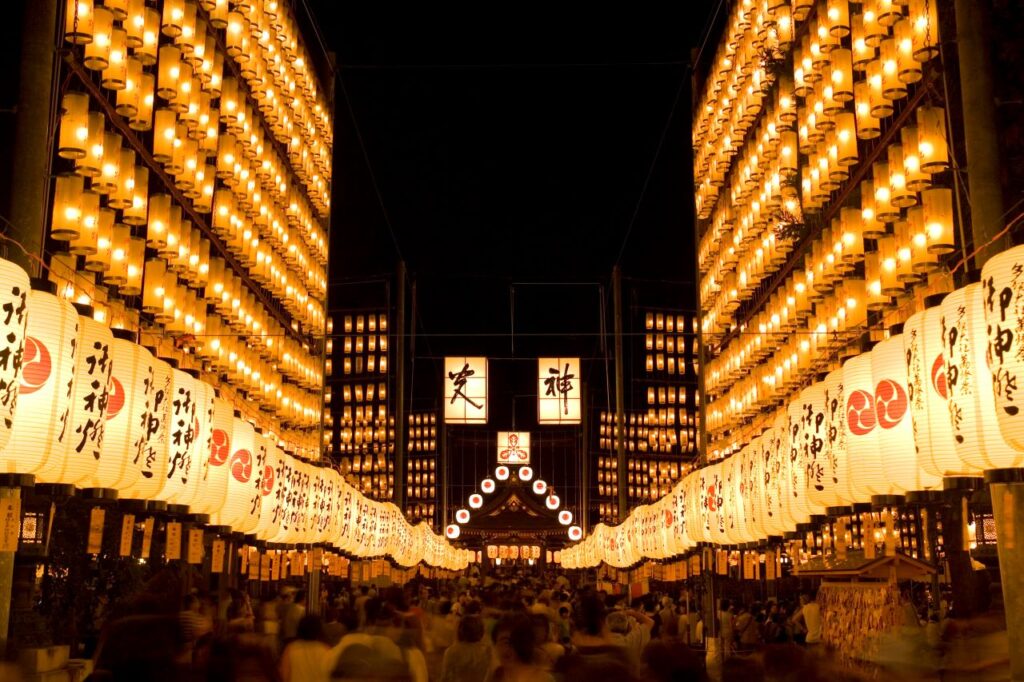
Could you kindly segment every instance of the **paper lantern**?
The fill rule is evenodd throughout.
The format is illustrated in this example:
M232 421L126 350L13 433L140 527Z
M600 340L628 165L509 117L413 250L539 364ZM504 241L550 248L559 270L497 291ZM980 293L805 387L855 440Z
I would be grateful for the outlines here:
M104 415L109 395L111 363L110 350L113 339L110 329L92 319L89 306L79 306L79 333L77 338L71 408L67 425L68 438L63 454L56 454L39 473L39 481L47 483L80 484L92 480L98 468L105 425Z
M546 507L551 510L555 510L559 508L561 504L560 499L552 490L545 500Z
M0 470L6 473L38 474L48 463L52 468L59 465L71 436L66 427L70 418L74 369L74 355L78 334L78 315L71 303L46 291L31 290L27 297L28 317L23 351L17 414L6 447L0 449Z
M455 516L456 521L461 524L469 522L470 518L470 512L466 509L460 509L456 511Z
M532 467L524 466L519 468L518 472L518 476L521 481L527 482L531 480L533 476L533 472Z
M257 467L255 447L255 430L252 425L235 415L232 420L232 428L231 437L227 444L228 457L226 465L228 469L226 497L215 524L231 526L236 532L253 533L258 523L260 508L259 504L253 504L252 495L254 471Z
M486 494L492 493L495 489L495 484L494 480L489 478L484 478L481 483L481 490Z
M583 538L582 527L574 525L568 529L568 536L571 541L577 541Z
M495 477L500 481L504 481L508 479L510 474L510 471L508 467L501 465L503 466L498 466L495 470Z
M563 510L559 512L558 517L559 522L563 525L568 525L572 523L573 515L569 510Z
M872 380L874 384L874 398L877 440L884 479L889 488L886 494L941 488L941 478L928 473L919 466L915 445L908 376L903 334L895 334L877 345L871 353Z
M120 493L120 497L129 499L152 500L162 499L161 494L166 481L167 462L166 451L166 442L168 429L167 418L167 402L171 393L172 368L167 362L154 358L153 386L150 403L148 407L148 423L145 443L142 448L142 454L139 464L141 473L133 485Z
M538 479L533 482L532 489L534 493L538 495L542 495L546 492L548 487L546 483L543 479Z
M823 387L826 441L823 460L825 471L821 479L822 490L812 489L812 498L818 504L824 506L843 506L853 502L848 474L848 459L846 413L846 398L843 379L843 369L839 368L831 372L826 376Z
M773 422L769 440L764 441L763 465L764 495L766 519L766 528L774 535L780 535L793 529L796 522L788 515L786 506L787 482L787 461L789 457L789 445L788 420L785 410L780 410Z
M988 353L998 425L1005 442L1019 452L1024 451L1024 415L1021 410L1022 397L1015 389L1024 368L1024 353L1020 336L1024 322L1024 280L1019 273L1024 272L1024 248L1016 246L988 260L982 268L982 285L985 292L984 311L988 332Z
M483 502L483 498L479 493L474 493L469 496L468 501L470 508L474 509L478 509L482 506Z
M826 433L825 428L825 406L824 383L816 382L796 395L789 404L787 412L789 426L790 448L788 467L788 487L787 495L789 514L798 524L809 521L810 515L823 513L825 507L813 501L811 494L824 488L825 463L824 458Z
M739 460L740 473L737 485L737 494L742 508L741 513L743 521L741 531L743 535L742 542L751 542L760 540L768 534L763 531L759 518L756 513L755 500L760 488L756 467L760 436L753 438L750 443L735 455ZM678 485L677 490L682 488Z
M942 315L940 306L934 305L911 316L904 325L904 352L907 360L908 378L908 393L914 430L914 439L918 467L932 476L956 476L964 472L964 467L957 455L949 415L947 377L943 348Z
M206 478L203 487L204 492L201 499L196 501L193 507L196 513L216 515L224 504L227 493L228 471L227 462L229 458L233 411L231 403L223 398L214 397L209 441L205 457L207 461Z
M99 467L94 481L89 487L111 487L121 490L129 490L134 486L141 474L145 448L148 439L149 413L154 391L155 360L150 352L134 342L135 333L115 328L111 351L112 370L111 385L105 417L106 423ZM99 485L100 481L110 482L110 486Z
M24 356L27 317L26 313L30 286L27 273L17 265L9 261L0 259L0 337L5 342L0 352L0 452L6 446L10 438L18 397L24 360L19 362Z
M171 374L170 391L165 401L167 430L164 456L167 462L166 480L159 498L170 504L189 506L195 499L201 474L196 453L195 441L198 428L196 410L199 382L188 373L175 368Z
M886 494L890 489L885 480L877 444L874 389L870 353L864 353L846 361L843 366L843 384L845 396L845 409L844 422L847 456L846 478L849 483L852 502L861 503L869 502L872 495Z
M945 298L942 304L942 324L949 399L949 412L957 455L966 468L976 471L1020 466L1024 460L1024 453L1015 449L1002 437L999 422L999 410L996 403L992 369L1001 370L998 353L994 352L990 367L988 355L989 336L985 316L987 288L975 283L954 291ZM1003 328L998 323L994 328L993 336L998 335Z
M262 470L259 474L261 478L260 490L261 500L259 521L255 533L259 540L275 540L282 528L282 520L286 513L286 503L290 493L288 463L284 454L276 445L275 439L257 433L256 439L265 453Z

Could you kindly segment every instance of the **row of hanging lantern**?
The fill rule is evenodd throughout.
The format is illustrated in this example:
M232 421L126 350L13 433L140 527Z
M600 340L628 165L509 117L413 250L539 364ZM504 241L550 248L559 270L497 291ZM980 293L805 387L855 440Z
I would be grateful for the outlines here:
M765 406L784 398L822 367L844 343L862 333L869 310L883 310L940 269L940 257L954 248L952 191L932 185L932 176L949 168L944 112L940 107L920 105L855 190L853 204L832 208L834 218L812 241L805 258L758 309L740 325L734 315L790 258L794 240L803 232L804 214L829 208L831 193L849 180L850 170L860 161L856 141L879 136L878 119L893 115L892 102L908 96L906 85L922 78L921 64L937 56L937 25L931 0L884 7L869 1L852 10L846 1L813 3L808 27L788 42L773 44L771 39L774 13L797 14L788 3L741 3L735 7L728 39L721 44L720 67L709 79L706 107L693 126L701 145L715 153L697 161L696 172L710 186L728 187L728 201L719 201L701 214L709 220L699 248L704 341L711 347L731 332L739 332L707 366L705 389L716 398L708 407L708 429L716 455L730 454L750 437L733 433L737 424L757 417ZM756 90L737 88L728 81L752 77L770 66L774 69ZM725 111L745 111L741 126L713 130ZM756 99L758 106L740 105L738 92ZM737 47L752 40L753 52ZM792 51L792 70L783 65ZM707 161L716 154L724 164Z
M737 166L735 155L761 112L769 107L771 89L776 80L789 79L789 73L782 74L787 54L792 53L792 82L799 97L810 97L806 122L830 116L843 109L842 103L856 98L854 72L867 74L869 112L876 118L891 115L891 106L884 103L906 96L905 84L921 79L921 64L938 55L938 22L934 0L916 0L906 3L875 0L852 4L849 0L801 0L790 3L774 0L746 0L733 5L724 38L720 42L705 89L696 109L692 128L697 209L699 217L710 218L730 170ZM790 121L797 119L795 99L784 98L774 103ZM798 42L798 24L813 16Z
M261 127L258 118L262 118L268 133L285 149L287 160L320 216L328 215L333 132L329 106L313 72L306 48L300 41L291 4L280 0L229 3L225 0L164 0L153 7L140 0L67 0L64 38L70 43L83 46L83 65L101 73L101 86L117 92L117 105L139 130L150 129L154 92L198 131L194 139L206 137L202 127L213 106L212 99L227 95L221 102L222 114L237 118L238 126L247 132ZM238 99L231 80L236 72L251 91L250 103ZM321 252L326 248L314 230L308 236ZM272 168L283 168L280 159L273 158Z
M574 517L571 511L563 507L562 501L553 488L542 479L534 479L534 470L528 466L519 466L514 470L502 464L495 469L494 478L488 477L481 480L478 491L468 496L467 501L468 508L459 508L454 515L455 522L448 525L445 530L445 536L453 541L461 536L461 526L469 522L472 516L471 510L481 509L485 501L484 495L491 495L496 489L495 480L506 481L514 475L522 483L527 484L535 495L543 497L546 508L556 512L559 523L564 526L568 526L567 533L569 539L574 542L583 538L582 527L573 524Z
M44 287L32 289L27 273L15 264L0 260L0 306L10 314L2 317L4 353L20 360L0 364L5 389L0 399L0 472L35 475L36 481L117 492L118 498L159 501L185 512L207 514L213 524L269 542L296 543L326 543L357 556L390 556L405 566L423 561L448 568L463 568L470 555L454 549L425 526L410 528L395 505L368 501L331 468L307 462L284 449L277 434L259 429L235 411L232 404L194 371L184 371L135 341L136 334L99 323L87 306L76 306Z
M944 477L981 475L984 471L1024 466L1024 423L1015 386L1024 368L1018 332L1024 317L1024 247L1020 245L990 259L982 270L981 281L929 299L930 306L918 311L870 350L849 358L800 391L785 407L766 413L767 428L732 456L689 474L657 503L634 510L626 522L614 527L599 525L587 540L563 552L563 565L582 568L603 562L618 567L679 554L701 542L728 545L758 541L804 530L814 517L841 516L845 535L854 524L867 525L861 543L884 542L916 551L916 540L899 538L902 524L911 523L899 506L908 493L942 489ZM876 507L864 517L853 513L861 504Z

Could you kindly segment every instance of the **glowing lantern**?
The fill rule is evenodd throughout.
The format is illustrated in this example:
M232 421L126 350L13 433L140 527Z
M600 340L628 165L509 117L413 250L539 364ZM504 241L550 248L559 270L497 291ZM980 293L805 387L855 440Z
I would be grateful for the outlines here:
M509 467L503 466L498 466L495 470L495 476L498 480L503 481L508 480L510 473Z
M846 394L843 381L843 369L839 368L829 373L825 378L823 390L826 438L824 463L825 471L822 477L822 490L812 492L812 499L824 506L839 506L851 503L853 499L850 492L848 473L847 429L846 424Z
M446 528L446 537L453 540L458 538L461 533L461 527L457 524L449 524Z
M265 453L262 464L260 491L261 498L261 511L259 521L255 532L258 539L265 540L274 540L282 528L282 521L286 514L286 500L294 494L288 489L289 479L285 454L276 446L275 439L257 433L256 439Z
M143 455L148 438L149 412L153 397L155 361L151 353L135 342L135 333L115 328L111 351L112 368L111 385L105 417L106 423L100 463L97 479L113 480L112 487L122 490L127 490L134 486L140 475Z
M533 476L533 469L527 466L519 467L518 474L519 480L526 482L531 480Z
M496 485L493 479L486 478L481 481L481 489L485 494L489 494L494 492Z
M956 476L965 469L956 453L949 415L947 377L943 348L942 315L940 306L934 305L911 316L904 325L904 348L908 370L908 395L913 423L918 466L932 476Z
M104 414L109 395L111 366L110 349L113 339L110 329L92 319L92 308L75 304L79 312L79 331L75 361L71 408L66 426L68 435L63 454L55 453L39 473L40 481L50 483L78 484L93 480L98 468L105 425Z
M547 497L545 503L548 509L554 510L558 509L561 503L560 499L552 490Z
M872 380L875 385L874 395L877 441L883 475L892 492L917 491L941 487L941 478L929 474L919 466L915 448L913 420L911 412L911 392L908 386L908 375L903 333L898 333L879 343L871 353Z
M541 479L537 479L533 484L532 488L534 493L538 495L543 495L547 490L547 485L545 481Z
M140 461L140 475L129 489L121 492L119 496L130 499L151 500L159 499L166 480L167 462L166 452L167 424L167 400L170 394L170 388L172 367L166 362L155 358L153 368L153 388L148 409L148 427Z
M825 442L827 435L825 428L825 388L823 382L816 382L799 393L790 403L788 409L790 443L789 470L789 515L800 522L808 521L810 515L823 513L824 505L818 504L812 494L824 490L825 462Z
M478 509L482 506L483 502L483 498L479 493L474 493L469 496L468 501L470 508L474 509Z
M949 403L949 412L957 455L965 466L976 471L1020 466L1024 459L1024 452L1016 450L1001 436L999 422L1001 409L997 409L992 369L1005 372L1006 366L995 352L990 364L987 356L989 341L985 315L987 287L974 283L950 293L942 303L942 323ZM992 335L998 338L1004 326L996 324ZM1001 308L995 307L992 322L998 322ZM989 267L988 271L994 282L995 268ZM992 292L993 296L1002 294L1000 289ZM993 305L1001 306L997 298ZM1008 405L1004 397L1002 406Z
M470 520L470 512L466 509L463 508L456 511L455 518L457 522L461 524L466 523Z
M213 408L210 426L210 434L206 457L207 461L203 498L195 502L194 509L197 513L216 514L224 504L227 492L228 471L227 462L230 455L230 440L232 425L233 409L230 402L216 396L213 401Z
M194 457L196 451L195 442L198 426L196 411L199 382L188 373L173 368L169 394L166 400L167 437L165 443L165 457L167 462L166 481L161 494L161 499L171 504L189 506L195 499L201 474L198 464L198 456Z
M71 436L64 427L70 415L72 395L70 389L74 374L74 350L78 334L78 316L72 304L47 291L31 290L27 298L28 317L23 350L17 414L6 447L0 449L0 470L6 473L37 473L50 459L61 459Z
M563 525L568 525L572 523L573 516L570 510L563 510L559 512L558 517L559 522Z
M568 536L571 541L577 541L583 538L583 534L582 530L580 526L575 525L568 528Z
M845 395L844 424L847 453L845 473L854 502L869 502L872 495L887 494L890 488L885 481L877 442L874 389L870 353L864 353L846 361L843 366L843 386Z
M1020 331L1024 317L1024 290L1019 273L1024 261L1024 248L1017 246L991 258L983 267L982 282L987 295L984 301L984 311L988 329L988 357L991 364L992 380L997 419L1002 436L1009 445L1018 451L1024 451L1024 416L1021 412L1017 394L1010 387L1016 385L1024 367L1022 357ZM1019 466L1004 464L1000 466Z
M233 417L231 437L227 444L228 457L226 465L228 469L228 482L225 502L217 517L216 525L227 525L237 532L250 533L254 531L258 522L260 509L258 505L253 511L251 495L255 464L255 428L237 415Z

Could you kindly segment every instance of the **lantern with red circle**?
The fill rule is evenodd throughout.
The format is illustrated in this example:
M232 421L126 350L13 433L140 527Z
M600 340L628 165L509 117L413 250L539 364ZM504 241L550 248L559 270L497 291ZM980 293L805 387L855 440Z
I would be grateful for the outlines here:
M496 487L495 481L490 478L484 478L481 482L481 489L483 493L488 494L493 493Z
M582 539L583 535L582 529L579 525L574 525L569 527L568 532L568 536L571 541L577 541Z
M533 471L531 467L527 466L521 466L518 471L518 476L521 481L527 482L531 480L533 476Z
M74 371L74 351L78 335L78 315L71 303L45 290L31 290L27 296L28 316L18 399L18 411L7 446L0 450L0 470L6 473L38 473L49 461L54 468L63 457L67 442L72 437L65 427L70 417Z
M274 540L282 526L282 520L286 513L285 504L290 492L286 487L288 479L284 453L278 448L274 439L258 433L256 438L265 453L262 465L260 489L261 500L259 521L256 530L256 537L261 540Z
M474 493L469 496L468 501L470 508L474 509L478 509L482 507L483 503L483 498L479 493Z
M563 525L571 525L573 518L572 512L568 510L561 510L558 515L558 521Z
M551 489L545 501L546 506L548 509L555 510L559 508L561 503L560 499L555 493Z
M843 368L843 380L846 402L844 423L848 455L846 475L853 498L852 502L869 503L872 495L886 494L890 488L885 481L878 447L874 389L870 353L864 353L845 361Z
M542 479L538 479L533 482L532 489L534 493L538 495L542 495L546 492L548 487L546 482Z
M495 468L495 477L500 481L504 481L508 479L510 474L510 469L506 466L502 465Z
M463 508L456 511L455 516L456 521L461 524L468 523L470 519L470 512L466 509Z
M227 495L216 521L217 525L227 525L237 532L246 533L253 533L258 525L260 506L252 504L251 494L253 486L252 480L256 466L255 441L256 433L253 426L235 415L232 420L232 432L229 444L229 456L225 465L228 471L227 482Z
M112 371L110 392L107 403L105 432L99 469L108 471L96 474L98 478L113 480L113 487L120 490L127 490L133 487L141 473L142 456L147 440L149 417L149 409L152 399L155 360L150 352L134 342L134 333L115 328L111 351Z
M228 469L227 462L230 455L230 435L232 427L233 408L230 402L222 398L214 397L206 458L208 463L206 470L206 479L203 486L203 494L193 507L197 513L215 515L224 504L227 493Z

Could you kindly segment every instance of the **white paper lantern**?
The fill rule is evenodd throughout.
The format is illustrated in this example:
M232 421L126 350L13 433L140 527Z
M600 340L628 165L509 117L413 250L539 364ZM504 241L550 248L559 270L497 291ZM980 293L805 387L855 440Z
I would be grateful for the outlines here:
M559 522L563 525L568 525L572 523L573 516L571 511L567 510L563 510L559 512L558 517Z
M39 481L46 483L80 484L107 488L112 481L102 481L103 485L96 485L95 475L99 465L105 422L105 408L109 396L110 374L112 367L110 352L113 337L110 329L88 316L80 314L72 396L72 406L68 423L68 440L62 457L55 457L54 467L47 464L44 470L39 472Z
M106 424L101 457L94 487L104 487L97 484L102 481L113 481L112 486L119 490L130 490L140 477L149 424L149 406L152 400L155 360L150 352L133 341L133 334L121 330L114 330L115 337L111 346L112 376L105 418Z
M504 481L508 479L510 474L509 468L503 465L497 467L495 471L495 477L500 481Z
M5 473L37 474L48 468L56 471L60 466L71 435L68 430L73 393L74 356L78 335L78 315L71 303L48 292L32 290L27 297L28 315L17 416L7 445L0 450L0 469Z
M154 358L153 367L153 388L147 408L148 418L145 441L142 447L142 455L139 463L140 473L133 485L120 493L120 497L127 499L148 500L159 500L166 481L167 461L166 452L167 426L167 402L171 393L172 368L168 363Z
M461 534L461 527L457 524L449 524L446 528L446 537L453 540L458 538Z
M228 467L227 490L225 501L216 521L216 525L227 525L237 532L246 533L254 532L258 523L260 510L259 499L254 505L252 497L254 473L258 479L258 465L256 461L255 430L251 424L236 416L232 420L232 432L228 449L230 453L226 466Z
M760 486L758 475L757 461L760 444L760 435L754 439L735 456L739 458L740 474L737 491L742 506L743 532L742 542L752 542L757 541L767 536L757 515L756 504L756 499Z
M825 407L824 386L823 382L816 382L796 395L790 403L787 410L789 420L790 454L788 466L788 487L787 497L790 517L800 523L808 522L811 515L824 513L824 506L814 502L811 493L823 488L825 447Z
M196 405L194 427L195 436L191 446L192 450L193 472L197 477L195 494L190 504L191 513L209 514L209 501L206 488L210 473L209 456L212 435L214 402L216 395L215 389L209 384L197 378L195 395Z
M826 506L845 506L853 503L855 499L849 477L849 469L847 439L848 431L846 405L846 392L843 378L845 370L841 367L828 373L824 382L824 393L826 440L824 488L818 497L818 502Z
M854 503L869 503L872 495L886 494L890 488L885 482L877 442L877 421L875 415L875 402L870 353L864 353L845 361L843 368L843 380L846 402L844 424L847 448L847 464L846 475Z
M890 486L889 493L900 493L941 488L942 484L941 477L931 475L918 465L918 459L915 447L913 423L910 406L910 396L903 334L896 334L878 344L871 353L879 457L885 481Z
M578 526L569 526L569 539L574 542L583 538L583 529Z
M527 482L531 480L533 476L533 471L531 467L525 466L521 466L518 471L518 476L521 481Z
M206 477L203 487L204 493L193 507L196 513L215 515L223 506L227 493L228 470L227 463L230 454L230 446L233 411L231 403L223 398L215 397L213 401L213 408L210 426L207 453L205 457L207 462Z
M474 493L469 496L468 501L470 508L474 509L478 509L482 507L483 503L483 498L479 493Z
M461 524L468 523L470 519L470 512L466 509L463 508L456 511L455 516L456 521Z
M984 311L986 293L981 284L975 283L954 291L945 298L942 304L942 321L947 379L951 425L957 454L965 466L976 471L1017 467L1024 463L1024 452L1013 449L1002 436L999 423L998 411L994 394L992 373L987 356L988 336Z
M748 447L749 451L747 471L751 482L750 501L748 517L752 532L758 539L767 538L773 531L769 522L767 504L765 493L766 489L765 481L766 455L766 443L770 442L773 436L770 428L751 441Z
M170 504L190 506L196 497L201 473L196 454L196 442L198 427L197 414L198 381L188 373L175 368L172 372L170 391L166 403L167 436L165 442L165 456L167 463L165 486L161 492L161 499Z
M997 420L1003 437L1007 443L1019 453L1024 452L1024 395L1017 386L1024 388L1024 342L1020 335L1024 332L1024 261L1024 247L1017 246L987 260L982 271L982 282L984 289L984 311L987 324L988 353ZM992 463L1007 467L1021 466L1019 458L997 461L990 459Z
M942 307L937 305L912 315L905 324L903 338L908 371L908 394L913 422L918 466L927 473L936 476L955 476L965 473L964 465L957 456L949 414L947 374L943 350Z
M24 359L28 301L30 286L28 274L20 267L12 262L0 258L0 339L4 345L0 349L0 452L4 449L9 441L17 404L21 377L24 365L20 360Z
M542 495L546 492L548 487L546 483L543 479L537 479L532 486L533 492L538 495Z
M261 499L261 509L259 521L255 532L258 539L270 541L275 539L282 527L282 519L285 514L286 499L288 495L286 463L284 453L276 446L275 439L257 433L257 438L265 452L262 470L260 491Z
M548 509L555 510L559 508L561 504L560 498L553 491L546 497L545 503Z
M789 517L785 504L787 468L786 464L789 454L788 420L785 410L780 410L773 423L773 427L765 433L771 438L763 442L763 459L765 518L766 527L772 535L780 535L794 529L796 522Z

